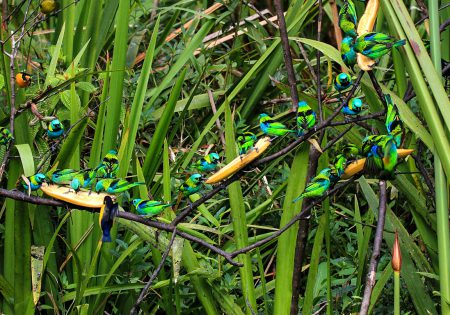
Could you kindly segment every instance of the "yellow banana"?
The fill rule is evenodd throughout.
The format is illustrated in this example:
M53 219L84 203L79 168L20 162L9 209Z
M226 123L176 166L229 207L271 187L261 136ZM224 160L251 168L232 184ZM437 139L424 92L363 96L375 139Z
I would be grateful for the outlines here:
M357 32L359 36L372 31L376 20L379 7L379 0L369 0L366 5L365 11L363 15L358 23ZM357 62L360 69L366 71L370 71L374 65L375 61L357 52Z
M101 208L103 205L105 196L110 196L114 200L116 197L105 193L98 193L86 191L80 191L76 193L71 190L69 192L69 187L66 186L50 185L43 183L41 189L44 193L56 199L72 204L84 207L93 208Z

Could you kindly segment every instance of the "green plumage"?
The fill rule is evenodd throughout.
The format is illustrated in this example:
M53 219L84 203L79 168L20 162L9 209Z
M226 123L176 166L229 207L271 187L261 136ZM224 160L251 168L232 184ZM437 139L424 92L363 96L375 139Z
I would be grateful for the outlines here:
M210 153L202 158L191 165L191 168L203 172L212 171L216 169L219 161L220 157L217 153Z
M245 132L244 134L237 137L237 140L239 152L240 155L246 154L249 150L253 149L254 144L257 138L256 135L251 132Z
M76 175L80 174L80 170L68 169L56 169L51 175L51 182L60 185L69 185Z
M297 122L298 134L299 136L303 135L306 131L310 129L315 125L316 121L316 114L311 108L305 101L301 101L298 103L297 116Z
M401 46L406 43L405 39L396 41L395 39L385 34L381 33L372 32L368 32L360 36L356 39L354 47L355 51L360 53L372 59L377 59L389 52L391 48Z
M47 178L44 174L38 173L36 174L26 178L28 179L30 185L28 185L21 177L19 180L16 184L17 189L24 189L25 191L32 190L30 191L35 191L39 189L44 182L45 182Z
M260 121L260 127L264 134L265 134L269 136L283 136L289 133L295 133L295 131L293 130L288 129L284 124L274 121L270 116L264 113L263 113L259 115Z
M99 181L98 181L95 187L95 191L98 192L104 191L107 193L114 194L123 192L132 188L139 185L143 185L146 183L144 182L138 182L130 183L126 180L122 179L103 179Z
M356 10L354 4L351 0L344 0L344 3L339 12L339 25L343 32L347 35L353 37L357 37L356 27L357 23L357 17Z
M335 77L334 84L335 89L339 92L341 92L351 87L352 83L352 79L350 75L346 73L340 73Z
M118 170L119 166L119 161L117 155L117 151L115 150L110 150L105 156L100 164L96 167L95 172L96 170L97 177L102 178L115 178L117 175Z
M188 196L195 193L199 192L202 186L202 175L198 174L193 174L179 187L179 191L183 193L184 196Z
M343 39L341 43L341 57L346 66L350 68L354 71L354 66L356 65L357 61L357 55L354 49L354 38L348 36Z
M76 175L74 177L70 184L71 188L75 190L75 192L79 192L81 188L87 188L91 186L93 180L96 176L96 174L95 170L84 170L86 171L82 171Z
M5 145L9 143L13 138L11 133L10 130L4 127L0 127L0 145Z
M299 200L304 198L319 197L323 196L330 186L330 180L331 168L325 168L315 177L308 183L304 191L300 196L293 200L294 203Z
M387 105L387 111L385 124L388 134L393 135L396 142L397 147L400 147L403 134L403 123L398 113L398 110L391 97L389 94L385 94L385 98Z
M133 199L133 204L136 208L137 212L141 215L148 217L154 216L160 214L165 208L170 207L174 204L166 204L162 202L158 201L151 200Z
M364 168L367 174L374 176L378 176L382 179L393 179L395 166L397 165L398 157L396 142L392 135L381 135L379 136L372 136L366 137L363 141L363 154L367 157Z

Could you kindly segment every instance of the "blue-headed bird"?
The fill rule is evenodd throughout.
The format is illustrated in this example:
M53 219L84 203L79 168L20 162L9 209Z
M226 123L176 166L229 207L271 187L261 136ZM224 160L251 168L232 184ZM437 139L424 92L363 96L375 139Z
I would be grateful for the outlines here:
M17 188L22 188L26 191L35 191L39 189L44 182L46 182L47 178L44 174L40 173L38 173L28 177L26 177L29 183L29 186L28 183L22 178L20 178L16 185Z
M335 89L340 93L341 92L351 87L352 83L352 79L350 75L346 73L340 73L335 77L334 84Z
M304 101L300 101L298 104L297 115L297 122L298 134L299 136L303 135L306 131L310 129L315 125L316 121L316 114L308 104Z
M382 135L378 136L372 136L366 137L363 141L363 153L367 158L363 169L370 175L378 176L382 179L394 179L394 170L398 160L398 155L396 141L392 135Z
M58 138L64 134L64 127L61 122L57 119L53 119L53 120L49 122L47 132L48 137L52 139Z
M279 122L274 121L270 116L264 113L263 113L259 115L260 121L260 127L264 134L268 135L269 136L283 136L290 133L295 133L295 131L293 130L288 129L285 125Z
M360 53L372 59L377 59L389 52L391 48L400 46L405 45L406 41L404 39L400 40L396 40L392 37L382 33L369 32L360 36L356 39L354 47L355 51Z
M199 192L202 186L202 181L203 179L201 174L195 173L197 174L192 174L186 181L179 186L179 190L185 197L195 193Z
M173 206L173 204L168 204L158 201L150 200L134 199L132 202L134 206L135 206L138 213L143 216L148 217L154 216L159 214L166 208Z
M217 153L213 152L205 156L191 165L191 168L196 169L201 172L206 172L215 170L217 167L220 157Z
M326 168L321 170L319 174L310 181L307 185L303 193L292 201L295 202L301 199L306 198L315 197L319 197L323 196L330 186L330 180L331 168Z
M357 55L355 50L354 49L354 38L347 36L348 37L344 37L341 43L341 57L346 66L350 68L354 71L354 66L356 65L357 61Z
M361 99L356 97L354 98L353 98L342 108L341 112L347 115L356 115L360 114L363 108L363 103Z

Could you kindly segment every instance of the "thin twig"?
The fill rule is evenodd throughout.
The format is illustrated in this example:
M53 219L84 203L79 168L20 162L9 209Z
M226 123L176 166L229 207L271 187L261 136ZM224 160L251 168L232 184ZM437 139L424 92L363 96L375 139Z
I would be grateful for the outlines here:
M216 114L217 110L212 91L209 88L207 91L209 98L210 104L214 115ZM226 144L225 139L223 132L222 126L221 125L219 117L216 121L216 125L219 131L219 136L223 145L224 148Z
M324 118L323 116L322 101L321 75L320 67L321 65L320 61L321 57L321 52L318 48L316 54L316 63L317 71L316 69L317 81L316 80L317 88L317 98L319 114L319 121L322 122ZM318 7L317 38L317 42L320 42L321 40L322 25L323 11L322 0L318 0ZM323 130L321 133L320 140L322 140L323 134Z
M139 306L146 297L147 296L147 292L149 289L153 281L157 276L161 270L167 258L172 246L175 239L177 229L174 229L173 233L172 231L172 236L168 245L164 252L160 262L157 267L152 274L149 280L144 287L141 292L138 298L130 311L130 315L132 315L136 314Z
M300 52L309 70L314 81L317 81L317 77L306 52L302 43L298 41L295 41L297 44L300 50Z
M292 101L292 111L296 112L298 105L299 98L297 89L296 84L295 74L293 66L292 57L290 50L290 48L284 13L282 6L281 0L275 0L274 2L277 15L278 19L280 35L284 55L284 59L290 88Z
M383 233L385 221L387 196L386 189L386 181L380 179L379 186L380 190L379 195L379 209L377 225L375 237L374 239L373 250L369 266L362 304L361 303L360 315L366 315L368 312L372 290L375 284L376 271L378 263L380 256L381 245L383 237Z

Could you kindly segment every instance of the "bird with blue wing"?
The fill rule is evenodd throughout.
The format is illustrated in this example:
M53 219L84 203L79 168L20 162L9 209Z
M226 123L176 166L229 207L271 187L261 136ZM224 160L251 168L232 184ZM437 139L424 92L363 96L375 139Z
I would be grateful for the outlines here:
M13 141L13 137L9 129L8 129L4 127L0 127L0 145L7 145L12 139Z
M100 192L104 191L107 193L111 194L115 194L123 192L137 186L141 185L145 185L145 182L135 182L131 183L124 179L120 179L108 178L106 179L102 179L98 181L95 187L95 192L99 193Z
M334 84L335 89L340 93L345 90L351 87L353 82L351 77L349 74L345 73L340 73L335 77Z
M388 35L382 33L372 32L368 32L358 37L355 42L354 50L372 59L377 59L388 53L393 47L398 47L406 44L406 39L396 40L392 37Z
M260 121L260 127L264 134L268 135L269 136L283 136L287 134L290 134L297 133L293 130L288 129L284 124L283 124L274 120L267 114L263 113L259 115Z
M109 196L105 196L104 201L104 205L100 209L99 220L99 224L102 230L102 242L110 242L112 241L110 232L114 222L114 219L117 215L119 210L118 208L118 204L113 202L112 198Z
M380 135L378 136L368 136L363 141L363 153L367 158L364 165L364 170L370 175L377 176L381 179L392 179L395 177L394 171L398 161L398 154L396 142L393 135Z
M81 188L85 188L85 189L91 186L96 176L96 172L95 170L87 169L88 170L81 171L77 174L73 178L70 183L70 187L76 192L80 192Z
M109 150L107 154L105 156L102 161L95 169L98 178L115 178L117 175L118 170L119 166L119 161L116 150Z
M62 123L57 119L54 119L49 122L47 130L47 136L51 139L55 139L61 137L64 133L64 127Z
M241 155L245 154L250 150L254 148L254 145L257 139L256 135L254 133L250 132L247 131L237 137L237 142L239 151L239 155Z
M357 97L350 99L350 101L346 104L344 106L341 111L343 114L348 115L359 115L361 112L363 108L363 103L361 99Z
M20 178L16 184L17 189L23 189L26 191L34 191L38 190L47 179L46 175L45 175L41 173L37 173L29 177L22 176L22 178Z
M152 200L134 199L132 202L134 206L135 206L138 213L139 214L145 217L150 217L155 216L159 214L165 209L174 205L175 204L171 203L167 204L159 201Z
M203 178L201 174L196 173L191 175L188 179L179 186L179 191L186 197L193 194L198 192L201 190L203 183Z
M303 193L298 197L293 200L293 203L301 199L306 198L314 198L323 196L330 186L330 182L331 168L326 168L321 170L319 174L310 181L307 185Z
M76 175L80 174L80 170L70 169L57 169L52 173L51 174L51 182L60 185L66 185L70 184L73 179ZM50 174L47 175L50 177Z
M201 172L206 172L215 170L217 167L220 157L217 153L213 152L205 156L191 165L191 168L197 170Z
M356 37L357 37L356 27L357 23L357 16L355 6L352 0L344 0L343 6L341 8L339 12L339 25L341 29L347 36Z
M354 49L354 45L355 41L353 37L347 36L348 37L344 37L341 43L341 57L346 66L350 68L354 71L354 66L356 65L357 61L357 55L355 50Z
M300 101L298 104L297 113L297 120L298 136L301 136L308 130L315 126L316 120L316 114L308 104L304 101Z
M403 123L399 116L397 107L389 94L384 94L387 105L387 111L385 124L388 134L393 135L396 142L397 147L400 147L403 134Z

